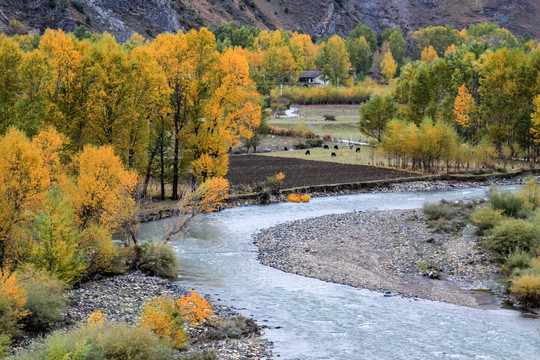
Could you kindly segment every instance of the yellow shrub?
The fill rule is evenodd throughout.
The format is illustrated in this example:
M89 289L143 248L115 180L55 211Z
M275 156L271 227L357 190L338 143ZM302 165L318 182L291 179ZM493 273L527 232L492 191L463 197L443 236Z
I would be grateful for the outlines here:
M310 196L305 194L300 197L302 202L309 202L310 200Z
M102 327L106 318L106 316L102 314L101 310L96 310L91 314L87 320L88 325L92 328Z
M185 328L184 330L185 319L182 312L182 306L179 300L174 300L167 297L158 297L145 305L142 313L140 325L152 331L159 337L170 340L177 349L183 348L187 342L187 334Z
M28 311L23 309L25 305L27 300L26 296L26 292L20 284L15 272L11 274L8 270L0 270L0 293L8 298L16 309L14 315L19 319L21 319L28 315Z
M297 203L301 202L301 197L296 194L293 193L289 195L286 200L288 202L292 202Z
M211 308L212 308L211 304L203 298L192 289L189 296L183 296L180 300L180 305L182 309L183 313L189 320L192 326L197 326L205 322L205 320L213 315L214 313Z
M521 300L529 304L534 305L540 304L540 274L532 274L528 275L523 275L519 277L512 281L510 288L511 292L518 296Z

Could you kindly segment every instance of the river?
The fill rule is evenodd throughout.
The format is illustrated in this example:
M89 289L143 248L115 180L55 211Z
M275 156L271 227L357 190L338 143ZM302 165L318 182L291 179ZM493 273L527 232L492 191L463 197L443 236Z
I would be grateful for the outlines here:
M282 203L269 205L240 207L198 217L190 226L187 237L173 241L181 265L180 276L183 285L211 294L213 298L232 306L245 316L253 317L259 324L267 326L264 336L274 342L275 358L288 359L540 359L540 321L511 310L480 310L436 302L385 296L379 293L321 281L283 272L260 264L257 260L257 249L252 243L251 233L287 221L350 211L402 209L420 208L424 202L479 197L485 193L484 187L463 190L436 192L374 193L318 198L302 204ZM163 227L163 221L142 224L140 235L141 239L158 237Z

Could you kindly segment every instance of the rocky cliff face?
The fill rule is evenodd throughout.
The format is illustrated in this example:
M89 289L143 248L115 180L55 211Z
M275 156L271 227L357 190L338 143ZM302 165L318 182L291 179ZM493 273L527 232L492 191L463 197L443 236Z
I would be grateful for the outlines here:
M406 32L430 25L451 25L459 29L474 23L490 21L508 29L518 36L526 32L540 39L540 1L536 0L129 0L18 0L0 0L0 32L16 32L9 24L13 18L23 23L26 31L42 32L47 28L61 28L67 31L74 31L81 23L93 31L107 31L113 34L121 41L127 40L133 33L137 32L147 37L152 37L162 32L175 32L201 26L215 26L223 22L234 21L241 25L258 26L265 29L301 30L311 35L319 36L337 34L344 36L361 21L379 33L388 27L400 27Z

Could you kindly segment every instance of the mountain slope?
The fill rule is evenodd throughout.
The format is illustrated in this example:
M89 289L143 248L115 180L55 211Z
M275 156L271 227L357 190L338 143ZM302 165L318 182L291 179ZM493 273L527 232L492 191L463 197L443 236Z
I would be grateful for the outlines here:
M300 30L314 36L338 34L344 36L361 21L379 33L387 27L400 27L406 32L431 25L451 25L459 29L475 23L490 21L508 29L518 36L526 32L536 38L540 38L540 2L536 0L328 0L111 0L24 0L20 1L0 0L0 31L9 33L21 30L8 24L15 19L23 23L26 31L41 32L47 28L60 28L72 32L78 25L83 24L93 31L109 31L121 41L126 41L135 31L150 38L164 31L174 32L200 26L215 26L223 22L233 21L241 25L257 26L266 29Z

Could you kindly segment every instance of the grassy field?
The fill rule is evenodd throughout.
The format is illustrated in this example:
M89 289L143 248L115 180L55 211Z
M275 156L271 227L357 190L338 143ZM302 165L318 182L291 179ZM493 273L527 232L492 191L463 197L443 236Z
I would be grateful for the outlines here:
M295 106L298 110L299 117L291 117L273 118L268 122L269 126L278 129L295 129L302 123L311 131L320 136L329 135L336 139L359 141L367 141L368 137L360 133L359 128L359 105L312 105L310 106ZM324 121L324 115L331 115L335 116L337 121Z
M371 151L369 146L361 146L361 151L356 153L356 146L351 149L347 146L343 145L338 145L339 149L335 150L332 146L330 149L316 148L310 148L310 155L305 155L306 150L284 151L280 151L268 153L263 153L257 154L263 156L273 156L293 158L341 163L343 164L366 165L372 165ZM336 153L335 157L330 156L332 152Z

